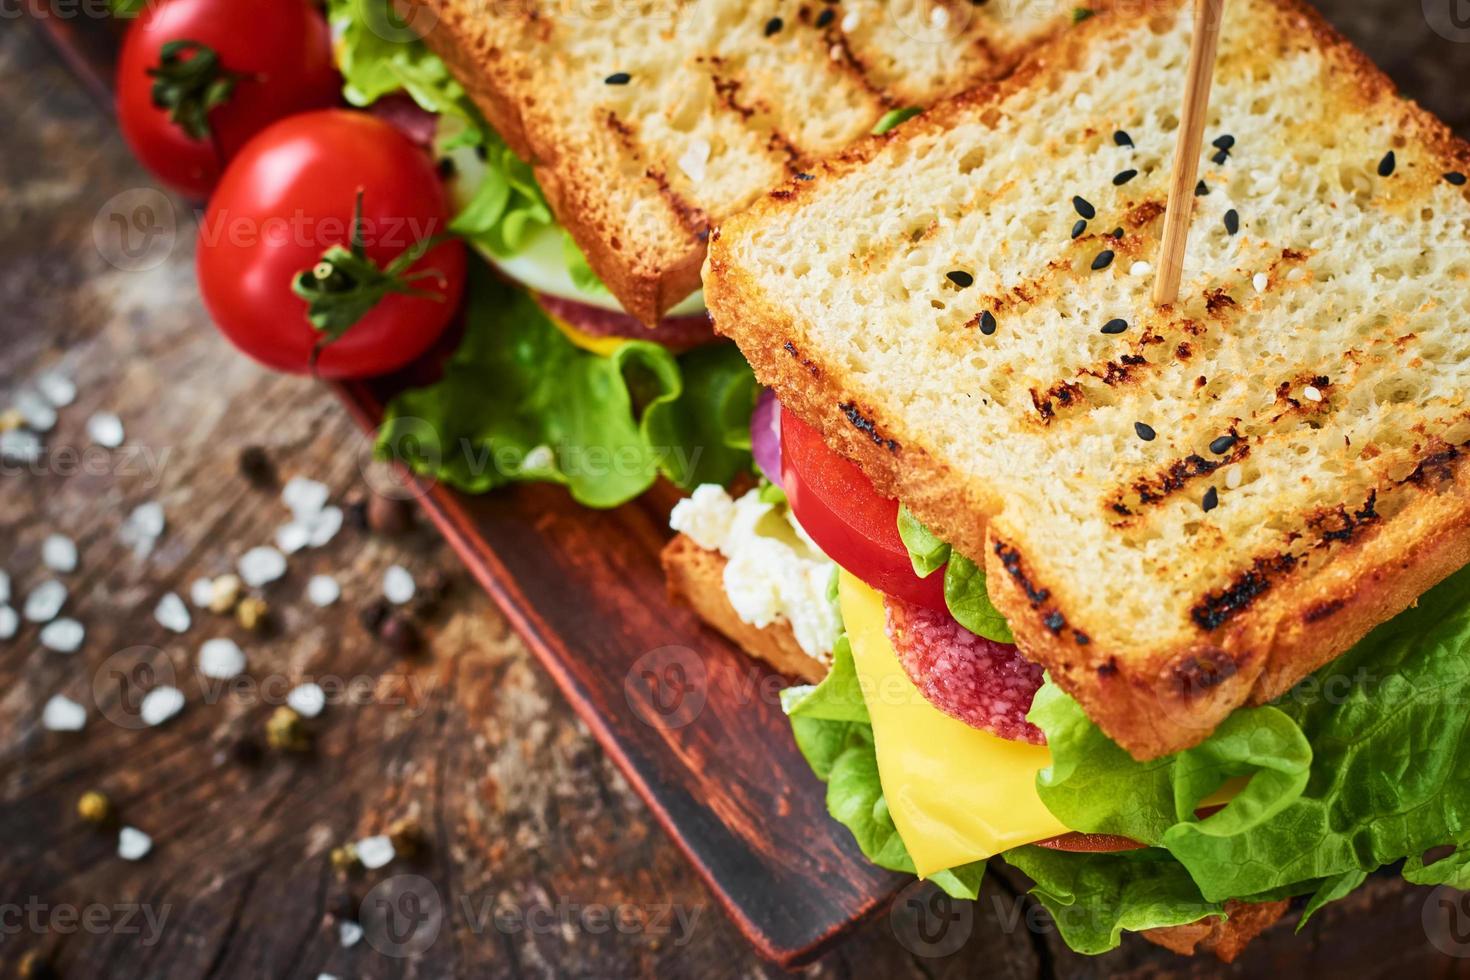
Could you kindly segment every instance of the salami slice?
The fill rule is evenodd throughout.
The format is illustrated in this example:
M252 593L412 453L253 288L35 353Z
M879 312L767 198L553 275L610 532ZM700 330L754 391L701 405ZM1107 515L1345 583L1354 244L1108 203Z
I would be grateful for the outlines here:
M589 335L599 337L620 337L653 341L680 351L716 340L712 322L705 313L663 318L654 328L648 328L628 314L603 309L591 305L538 292L537 300L547 312Z
M952 616L885 595L887 631L898 658L910 679L930 703L951 717L1006 739L1045 745L1045 735L1025 717L1042 682L1042 668L1024 659L1013 645L1001 644L975 635L962 627Z

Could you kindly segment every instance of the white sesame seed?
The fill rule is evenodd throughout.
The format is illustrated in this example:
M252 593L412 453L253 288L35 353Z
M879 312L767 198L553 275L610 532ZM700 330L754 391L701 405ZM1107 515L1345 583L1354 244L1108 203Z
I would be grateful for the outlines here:
M58 615L68 596L68 591L63 584L55 580L48 580L35 586L27 596L21 612L27 621L38 623L48 623Z
M393 860L396 855L396 851L390 838L384 834L360 839L355 846L359 862L367 869L374 870L383 867Z
M208 608L213 599L214 581L204 576L193 581L190 587L190 600L197 608Z
M86 425L87 436L96 444L104 448L118 448L125 440L125 432L122 422L116 414L108 412L99 412L90 417Z
M933 26L940 29L944 29L949 25L950 19L950 14L948 10L941 6L937 6L932 9L930 16L930 21Z
M155 727L168 721L181 711L185 702L184 694L175 687L164 685L150 690L144 697L140 706L140 717L147 726Z
M281 498L299 522L320 512L329 499L329 489L325 484L300 476L296 476L287 481L282 490Z
M154 617L159 624L170 631L181 634L187 631L192 624L191 614L181 598L176 593L170 592L163 595L155 606Z
M1135 276L1141 276L1148 275L1152 270L1152 265L1147 261L1140 260L1133 263L1130 269L1130 273Z
M39 639L43 647L58 653L74 653L81 645L85 638L85 629L78 621L68 618L59 618L45 625L40 631Z
M120 829L118 844L118 856L125 860L132 861L142 860L151 851L153 844L151 837L142 831L130 826L125 826Z
M259 546L248 551L239 559L237 566L240 577L247 586L259 587L280 579L285 573L287 565L285 556L276 548L268 546Z
M59 534L51 534L43 541L41 552L43 564L51 571L61 573L69 573L76 570L78 558L77 547L70 538Z
M1252 279L1253 287L1257 293L1261 293L1265 291L1269 283L1269 278L1265 273L1257 272Z
M35 383L42 396L46 398L53 406L59 408L66 407L74 402L77 392L76 386L72 380L57 372L51 371L44 373L37 377Z
M844 16L840 24L841 30L845 33L850 33L857 29L861 19L858 10L852 10Z
M844 55L844 50L841 44L833 44L829 49L829 59L835 62L843 60Z
M1303 394L1306 399L1313 402L1318 402L1322 401L1322 394L1316 387L1308 386L1303 389Z
M689 144L685 151L679 158L677 162L682 172L692 181L699 183L705 179L707 166L712 150L710 143L702 138L695 138Z
M7 605L0 605L0 640L8 640L15 636L19 628L19 615L13 608Z
M325 694L323 690L318 684L308 682L295 687L287 694L286 701L287 705L299 715L304 718L315 718L320 714L325 705Z
M307 597L312 604L318 607L326 607L332 605L340 598L341 592L340 587L334 578L326 575L315 575L309 581L307 587Z
M1228 489L1232 490L1237 489L1242 485L1243 479L1243 470L1239 464L1233 464L1226 469L1225 478L1225 484Z
M246 664L245 654L235 642L227 638L216 638L207 641L201 646L198 657L199 670L204 676L221 680L232 679L244 671Z
M86 710L83 705L63 695L57 694L49 699L43 709L41 723L43 728L50 731L80 731L86 724Z
M392 603L401 605L411 601L416 592L416 584L412 575L407 569L400 565L394 564L385 571L383 582L383 595Z

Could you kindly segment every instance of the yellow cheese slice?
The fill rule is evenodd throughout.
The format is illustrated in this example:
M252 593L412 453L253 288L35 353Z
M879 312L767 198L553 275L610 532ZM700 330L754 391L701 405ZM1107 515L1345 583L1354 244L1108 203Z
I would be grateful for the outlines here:
M841 573L839 599L859 679L872 722L881 783L890 813L921 877L989 857L1011 848L1066 833L1068 829L1044 805L1035 791L1036 773L1052 761L1047 747L1005 740L955 720L930 704L907 677L886 634L881 595L846 572Z
M546 311L543 306L543 311L555 327L577 347L599 356L609 356L628 339L616 336L594 336L583 331Z

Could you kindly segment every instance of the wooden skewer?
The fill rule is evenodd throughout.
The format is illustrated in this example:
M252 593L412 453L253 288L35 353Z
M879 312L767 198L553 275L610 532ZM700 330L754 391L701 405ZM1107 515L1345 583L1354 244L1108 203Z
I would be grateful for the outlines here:
M1194 0L1194 28L1185 94L1181 114L1162 244L1153 296L1154 303L1161 306L1174 303L1178 298L1191 218L1194 207L1196 183L1225 0Z

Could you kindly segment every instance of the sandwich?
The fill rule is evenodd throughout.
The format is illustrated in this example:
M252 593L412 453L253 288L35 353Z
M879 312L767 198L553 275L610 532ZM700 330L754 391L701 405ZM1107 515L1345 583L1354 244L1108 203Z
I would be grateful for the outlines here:
M741 494L704 486L676 508L667 562L672 590L723 631L803 682L782 695L798 744L827 789L828 808L876 864L925 876L954 896L975 897L985 861L998 857L1026 874L1072 949L1098 954L1134 931L1178 950L1209 949L1226 960L1295 901L1302 923L1388 865L1414 883L1470 887L1470 743L1470 504L1467 316L1470 312L1470 151L1300 0L1235 0L1226 12L1179 300L1159 308L1150 301L1193 23L1188 2L1165 0L1104 10L1034 49L1015 70L815 164L712 230L703 283L716 330L737 343L775 402L756 415L757 460L770 482Z
M514 481L558 481L588 507L616 506L665 477L680 487L730 483L751 471L747 424L757 388L735 345L718 341L710 326L699 282L710 227L789 179L803 177L805 165L946 96L1009 74L1026 51L1080 19L1075 3L1056 0L1024 4L818 2L767 9L724 0L626 5L416 0L399 9L382 0L329 0L329 14L348 100L405 124L439 155L461 210L451 229L477 248L490 265L472 274L465 338L436 383L407 391L389 404L378 453L468 492L481 492Z

